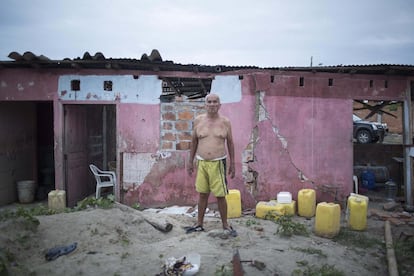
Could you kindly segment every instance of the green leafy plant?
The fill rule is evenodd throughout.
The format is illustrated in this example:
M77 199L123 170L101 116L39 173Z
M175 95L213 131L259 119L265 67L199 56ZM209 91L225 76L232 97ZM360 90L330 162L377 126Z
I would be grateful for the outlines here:
M25 226L26 230L30 230L34 233L36 231L38 226L40 223L38 219L32 214L31 210L21 207L20 207L14 211L9 210L3 211L0 215L0 221L10 219L23 218L25 222Z
M327 258L327 255L322 252L322 250L313 248L301 248L295 247L291 249L313 255L317 255L321 257Z
M276 216L272 213L270 213L269 216L267 214L265 218L274 221L277 225L278 223L278 228L276 233L280 234L280 235L289 237L293 235L309 236L309 233L305 225L301 224L302 223L292 221L292 216L288 216L284 215L280 216Z
M233 268L231 264L225 264L217 267L214 274L216 276L232 276L233 274Z
M314 265L313 265L309 267L305 270L303 275L310 276L344 276L345 274L341 271L335 268L335 267L336 266L332 265L325 264L319 267Z
M9 249L0 248L0 275L11 275L8 268L10 267L10 264L14 263L16 259L15 255L10 252Z
M343 245L352 246L360 248L371 248L377 246L384 246L384 242L376 238L371 237L364 234L365 233L353 231L348 228L344 227L343 226L340 230L339 234L332 239L334 241L339 243Z
M73 209L74 211L78 211L86 209L89 207L99 207L105 209L107 209L112 208L114 201L114 196L110 194L107 198L101 197L97 199L93 197L89 197L85 198L77 203L77 204Z
M256 220L252 219L248 219L246 222L246 226L249 227L253 225L258 225L261 223Z

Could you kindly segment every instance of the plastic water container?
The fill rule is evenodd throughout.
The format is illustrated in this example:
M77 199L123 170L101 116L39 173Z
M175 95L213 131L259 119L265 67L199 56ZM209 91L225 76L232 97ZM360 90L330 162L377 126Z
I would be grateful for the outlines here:
M315 216L316 206L316 193L314 189L300 189L298 193L298 215L303 217L310 218L314 216Z
M264 219L269 215L273 217L276 217L281 216L285 214L285 209L281 204L274 200L270 200L272 201L259 201L256 206L256 212L255 217Z
M290 192L279 192L277 195L277 202L280 203L291 203L292 199L292 196Z
M375 174L370 170L364 170L361 175L361 181L362 187L366 189L371 190L375 188Z
M20 203L30 203L34 201L34 199L36 187L35 181L31 180L21 180L23 181L18 181L17 184L18 198Z
M333 203L322 202L317 204L316 211L314 230L315 234L322 237L329 238L333 238L338 234L340 230L340 226L341 212L339 204Z
M389 201L395 201L395 197L397 196L397 186L395 182L391 179L389 179L385 184L386 196L386 200Z
M296 214L296 201L293 200L289 203L279 203L277 200L277 204L283 207L284 211L284 214L287 215L292 216Z
M66 192L63 190L53 190L48 193L48 208L52 210L59 211L61 211L65 209L66 207Z
M367 224L367 218L368 204L369 200L368 197L362 195L356 194L350 193L352 194L348 197L347 204L347 215L348 227L353 230L361 231L366 230Z
M241 200L240 191L236 189L230 189L228 195L226 195L227 209L227 217L230 218L236 218L241 217L241 210L242 212L241 205Z

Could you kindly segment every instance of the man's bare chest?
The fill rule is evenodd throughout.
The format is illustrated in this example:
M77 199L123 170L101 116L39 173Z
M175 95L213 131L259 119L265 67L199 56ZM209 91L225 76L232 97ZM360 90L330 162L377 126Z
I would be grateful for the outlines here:
M207 123L209 122L198 125L196 130L197 136L199 139L208 138L218 138L225 139L227 136L227 129L225 125L221 123L222 124L216 123Z

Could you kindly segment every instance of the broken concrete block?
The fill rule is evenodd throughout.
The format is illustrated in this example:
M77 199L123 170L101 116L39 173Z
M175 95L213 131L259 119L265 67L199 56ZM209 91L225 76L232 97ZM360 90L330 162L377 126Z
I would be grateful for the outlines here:
M399 207L400 207L400 204L395 202L387 202L389 203L385 203L383 206L383 209L387 211L393 211Z

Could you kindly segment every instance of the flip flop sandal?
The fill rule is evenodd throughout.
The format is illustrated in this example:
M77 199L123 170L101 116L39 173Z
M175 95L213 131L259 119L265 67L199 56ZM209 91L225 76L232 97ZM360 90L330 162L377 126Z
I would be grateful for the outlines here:
M199 226L199 225L195 226L189 226L181 227L185 230L187 230L192 229Z
M198 225L196 226L188 227L184 227L184 228L186 232L186 234L194 232L200 232L204 231L204 228L202 226Z
M233 237L237 237L238 235L237 231L235 230L230 226L228 227L230 228L224 229L224 233L225 235Z
M77 244L76 242L72 244L67 246L56 247L48 250L45 255L46 260L51 261L57 259L59 256L68 254L75 250L77 246Z

